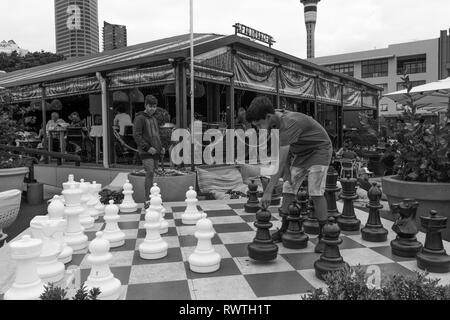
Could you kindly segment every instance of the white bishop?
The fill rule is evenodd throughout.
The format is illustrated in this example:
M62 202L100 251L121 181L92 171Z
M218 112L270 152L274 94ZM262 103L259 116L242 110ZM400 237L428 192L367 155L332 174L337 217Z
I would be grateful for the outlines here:
M197 246L193 254L189 258L190 269L194 272L199 273L211 273L216 271L220 268L221 256L215 250L213 246L211 241L215 234L212 222L208 219L206 214L202 214L202 219L196 224L197 230L194 235L198 240Z
M198 203L197 194L194 189L193 187L190 187L186 194L186 201L187 207L185 211L182 215L182 223L186 225L196 225L198 221L202 218L202 213L198 211L197 204Z
M159 223L160 221L160 228L159 230L160 234L164 234L168 233L169 224L168 223L164 218L163 213L164 207L163 209L161 197L155 196L150 201L150 205L149 210L153 210L158 212L160 216Z
M121 205L120 206L120 211L125 213L129 213L137 211L137 205L133 198L134 193L132 184L127 180L123 187L123 192L124 198Z

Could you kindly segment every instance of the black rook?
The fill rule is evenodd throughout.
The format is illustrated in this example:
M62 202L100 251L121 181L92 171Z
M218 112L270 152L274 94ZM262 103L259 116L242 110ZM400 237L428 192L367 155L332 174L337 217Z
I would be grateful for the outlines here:
M450 257L446 252L443 245L442 236L441 232L446 229L448 218L437 215L437 211L431 211L430 217L420 217L422 226L426 231L426 238L424 248L417 255L417 264L420 269L433 273L446 273L450 272Z

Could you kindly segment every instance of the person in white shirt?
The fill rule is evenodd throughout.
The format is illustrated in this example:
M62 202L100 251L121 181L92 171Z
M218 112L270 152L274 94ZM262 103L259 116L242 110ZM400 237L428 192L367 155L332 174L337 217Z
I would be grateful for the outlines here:
M114 126L119 128L119 134L124 137L125 131L125 127L128 126L132 126L133 124L130 115L126 114L125 111L125 107L123 103L120 103L116 110L117 114L114 119Z

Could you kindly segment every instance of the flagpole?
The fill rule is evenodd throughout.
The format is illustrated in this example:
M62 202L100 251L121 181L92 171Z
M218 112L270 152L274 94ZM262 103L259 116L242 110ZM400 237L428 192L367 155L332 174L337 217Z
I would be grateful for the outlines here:
M191 110L191 167L192 171L195 169L194 164L194 158L195 160L194 153L195 152L194 145L194 124L195 104L194 106L195 100L195 95L194 97L195 89L194 64L194 19L193 0L190 0L190 62L191 60L190 67L190 80L191 86L190 84Z

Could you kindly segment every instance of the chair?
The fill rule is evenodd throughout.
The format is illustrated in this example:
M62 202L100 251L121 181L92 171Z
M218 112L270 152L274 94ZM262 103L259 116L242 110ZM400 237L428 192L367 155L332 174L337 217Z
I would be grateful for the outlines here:
M343 178L357 178L356 173L355 175L356 163L356 159L350 159L344 158L340 160L341 164L341 168L340 177Z
M66 137L67 145L78 146L82 149L83 145L83 139L84 141L83 134L83 129L80 127L68 127L66 133ZM77 150L76 146L75 149L75 153L79 153L83 150Z
M20 209L22 192L19 190L8 190L10 191L1 192L0 195L0 243L6 239L7 235L3 233L3 229L10 227L14 223L17 218Z
M127 157L131 154L133 154L133 164L137 165L138 154L139 154L137 149L129 145L120 135L116 130L113 130L114 136L118 144L116 150L119 149L118 151L120 152L122 156Z

